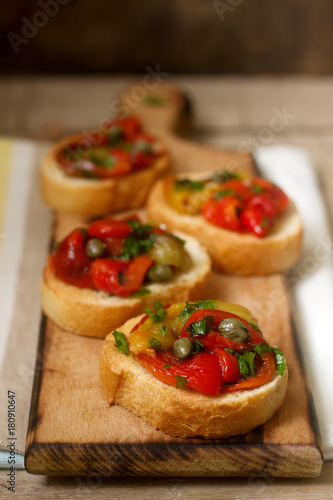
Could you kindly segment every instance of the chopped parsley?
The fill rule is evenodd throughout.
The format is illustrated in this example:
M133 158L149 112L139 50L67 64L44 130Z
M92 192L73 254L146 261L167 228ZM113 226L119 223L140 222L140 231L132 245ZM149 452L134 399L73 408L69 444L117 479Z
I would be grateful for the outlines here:
M164 338L165 336L166 338L166 325L163 325L159 330Z
M176 375L176 388L185 389L187 388L187 383L188 383L186 378L182 376L178 375Z
M260 330L259 326L254 323L249 323L252 328L253 328L258 332L262 334L261 330Z
M245 349L242 352L242 354L240 354L231 349L226 348L225 351L229 352L235 356L237 360L239 369L241 374L244 378L247 378L254 375L255 364L254 363L254 359L256 355L256 352L252 352Z
M280 349L273 347L272 348L273 352L274 351L276 359L277 370L278 370L280 375L283 376L283 374L286 368L286 365L284 357L282 352Z
M190 337L197 336L203 336L207 334L211 329L214 321L214 316L212 315L207 315L197 321L192 322L186 329L190 334Z
M279 373L282 377L286 367L286 365L284 357L282 352L279 348L269 346L263 343L258 344L254 344L252 347L256 350L254 351L261 356L264 352L274 352L276 360L276 366Z
M127 340L125 334L116 330L112 333L115 339L116 343L116 347L122 352L127 355L129 354L129 348Z
M164 367L165 370L169 368L170 366L171 368L171 364L165 364Z
M175 189L178 190L185 189L193 191L198 191L204 188L204 183L200 181L195 181L188 179L182 179L180 180L176 180L174 184Z
M125 239L121 255L122 259L129 260L149 251L153 245L156 237L155 233L148 234L154 227L148 224L144 226L137 221L132 219L128 219L127 223L131 226L132 230L131 234Z
M85 237L87 237L88 233L86 229L84 228L79 228L78 231Z
M161 342L156 339L157 338L153 338L149 340L148 341L148 342L152 348L156 351L160 351L162 346Z
M268 227L269 223L268 224L268 219L264 217L259 224L261 228L265 228Z
M191 354L192 355L197 354L203 346L203 344L196 339L194 339L192 340L193 348Z
M223 190L217 191L214 197L215 200L218 200L228 195L234 195L235 193L236 192L232 189L225 189L227 190Z
M178 315L178 316L184 323L188 320L192 313L199 309L211 309L215 308L216 302L212 300L207 300L205 301L200 301L191 303L187 302L184 308Z
M254 193L259 194L263 192L264 190L260 185L254 184L253 186L252 184L252 189Z
M144 310L151 320L155 323L163 322L167 316L167 312L163 305L159 302L155 302L153 305L154 310L150 308L144 308Z
M127 219L127 221L126 221L132 229L132 231L136 233L136 235L140 237L144 235L149 231L153 229L153 226L149 224L144 225L140 224L141 223L134 219Z
M219 183L224 183L232 179L239 179L239 178L238 174L232 172L227 170L221 170L223 171L214 172L212 175L212 180Z

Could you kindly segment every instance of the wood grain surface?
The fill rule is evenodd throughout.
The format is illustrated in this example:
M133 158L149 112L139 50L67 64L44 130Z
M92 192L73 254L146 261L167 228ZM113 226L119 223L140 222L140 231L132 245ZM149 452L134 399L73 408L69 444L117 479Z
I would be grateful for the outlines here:
M246 435L223 440L181 439L171 437L153 429L143 420L120 407L108 407L99 384L98 367L102 341L78 336L62 330L44 317L41 325L40 340L26 452L26 469L33 474L61 475L142 476L247 476L265 474L269 477L307 477L319 475L322 467L320 443L312 402L301 365L291 323L288 295L283 276L251 277L228 276L212 273L205 297L241 303L250 309L258 319L267 339L282 349L286 357L290 374L287 396L284 404L271 420ZM165 106L148 106L144 101L134 107L149 131L163 137L173 154L175 170L211 170L225 168L254 168L250 154L221 151L189 143L173 134L179 124L186 125L185 105L181 95L171 89L158 89L165 97ZM77 218L55 217L53 236L56 241L81 222Z

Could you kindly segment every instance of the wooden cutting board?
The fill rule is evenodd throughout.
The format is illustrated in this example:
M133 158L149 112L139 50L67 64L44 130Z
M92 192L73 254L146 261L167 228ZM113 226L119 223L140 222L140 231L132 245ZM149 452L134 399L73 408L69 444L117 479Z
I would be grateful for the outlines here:
M155 430L143 420L125 409L107 404L100 386L98 371L102 340L83 337L61 330L52 321L42 317L38 352L25 457L27 471L34 474L61 475L144 476L219 476L309 477L320 474L323 462L317 424L313 404L300 359L291 319L289 298L284 277L278 274L262 277L228 276L212 272L205 297L230 302L237 302L249 308L258 319L267 339L281 348L285 355L289 369L289 382L285 402L272 419L246 435L222 440L178 439ZM187 100L175 89L160 87L147 95L151 97L135 103L135 113L141 117L149 131L164 138L174 159L175 170L201 170L204 164L208 170L239 167L255 169L250 155L214 150L189 143L175 135L172 130L185 124L188 117ZM51 238L58 241L71 229L83 223L78 218L55 215Z

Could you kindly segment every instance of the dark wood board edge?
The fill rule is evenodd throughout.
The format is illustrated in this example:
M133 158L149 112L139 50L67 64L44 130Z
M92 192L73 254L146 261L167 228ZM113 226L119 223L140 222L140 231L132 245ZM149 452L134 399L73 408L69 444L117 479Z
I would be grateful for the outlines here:
M27 451L34 443L35 432L38 422L38 407L42 375L43 368L44 350L47 318L43 312L41 318L39 333L39 338L37 350L37 354L36 361L33 384L29 415L28 424L25 459L26 461Z
M38 422L38 408L39 398L42 376L44 355L44 351L46 331L47 317L42 311L41 316L39 332L39 336L33 383L30 407L26 443L26 453L31 444L33 444L35 432ZM53 214L51 226L49 245L48 249L50 253L54 243L54 237L56 222L56 216Z
M290 321L292 334L296 352L300 365L301 372L303 377L308 404L308 416L314 435L315 444L321 456L322 464L323 466L323 452L318 420L313 398L305 365L300 345L299 338L297 335L297 330L295 322L291 311L290 316Z
M290 444L280 445L235 443L231 444L218 442L212 447L212 442L155 443L140 444L132 443L112 444L90 443L35 443L35 431L38 424L38 410L40 387L42 378L47 318L42 314L40 332L29 420L25 458L26 471L32 474L75 476L96 475L106 477L139 476L150 477L158 476L187 477L245 477L264 473L272 477L314 477L320 474L323 462L318 425L311 394L306 382L309 417L315 438L315 444L302 445ZM302 372L304 375L304 365L295 333L293 327L293 338L299 359ZM198 470L189 472L189 465L198 462ZM207 463L204 469L200 470L199 461ZM284 466L284 459L288 459L289 469ZM255 467L248 466L256 457ZM102 468L97 465L99 463L105 464ZM204 452L209 449L209 455Z
M56 443L48 444L33 444L27 449L26 458L26 468L29 473L57 476L83 476L122 477L127 476L158 477L238 477L259 476L264 473L269 477L315 477L319 475L322 468L320 452L316 446L310 445L229 445L217 444L213 447L206 444L195 445L186 443L174 444L153 443L141 444L82 444ZM193 471L193 465L197 462L198 466L197 472ZM284 460L288 456L288 468L285 467ZM256 462L254 466L248 464Z

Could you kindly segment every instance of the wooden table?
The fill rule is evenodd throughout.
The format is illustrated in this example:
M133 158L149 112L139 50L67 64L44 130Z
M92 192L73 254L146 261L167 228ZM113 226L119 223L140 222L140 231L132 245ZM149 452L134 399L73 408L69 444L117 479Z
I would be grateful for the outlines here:
M288 78L175 78L165 77L164 83L178 83L195 101L195 126L191 139L219 147L241 149L276 143L293 144L307 149L318 171L330 217L331 227L333 219L333 78L308 79ZM275 479L268 476L231 479L111 479L91 477L83 478L50 478L30 475L23 471L17 472L15 498L125 498L129 499L216 498L223 495L223 499L281 498L306 499L333 498L333 461L325 462L322 474L316 479ZM65 134L95 127L110 116L118 106L117 96L133 79L123 77L63 78L48 78L18 79L10 78L0 81L0 110L1 114L0 135L55 140ZM0 471L0 499L13 494L5 489L6 471ZM134 79L143 88L147 81L146 74ZM138 98L139 92L132 98Z

